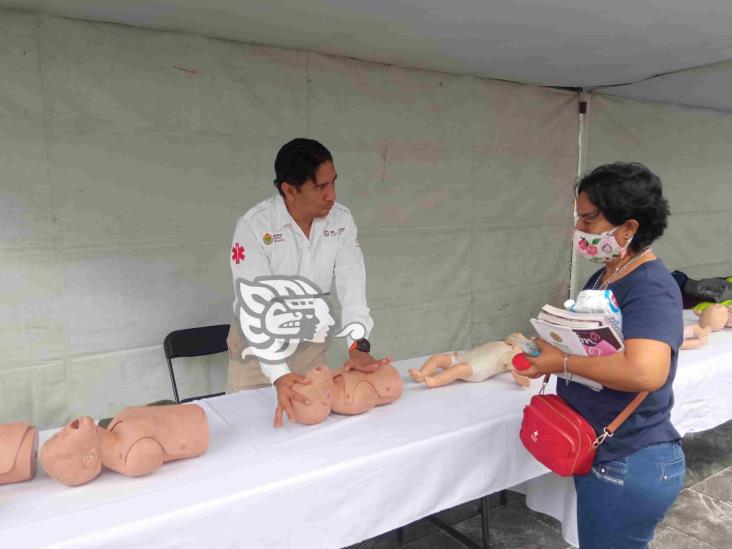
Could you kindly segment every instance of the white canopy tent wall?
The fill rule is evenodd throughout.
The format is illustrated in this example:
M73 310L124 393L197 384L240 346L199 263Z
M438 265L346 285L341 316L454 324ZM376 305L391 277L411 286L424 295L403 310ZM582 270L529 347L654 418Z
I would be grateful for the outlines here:
M231 321L232 289L228 264L234 220L252 205L272 194L272 163L279 145L299 134L319 139L332 149L339 174L338 199L353 210L367 262L368 297L376 325L373 338L379 352L401 358L467 346L529 327L527 319L547 300L557 304L568 294L572 190L577 168L578 119L576 94L533 86L377 64L299 51L249 45L183 34L4 11L0 13L0 161L0 254L0 423L24 419L43 427L57 426L78 415L107 416L124 407L172 395L160 343L172 329ZM226 361L219 357L220 364L210 376L190 365L180 375L184 393L200 394L221 387ZM344 350L336 344L333 365Z
M546 300L558 304L568 293L570 267L571 192L578 169L616 160L643 161L663 178L673 213L668 233L655 248L668 265L698 277L730 273L730 113L693 108L689 105L726 107L727 94L718 93L730 71L725 63L601 91L636 98L624 100L593 92L580 147L576 94L529 85L414 69L189 35L0 10L0 282L0 422L26 419L42 427L56 426L80 414L107 416L123 407L172 395L160 343L170 329L230 321L229 244L235 219L254 203L271 195L273 155L284 141L299 134L319 139L332 149L340 175L337 197L354 212L367 262L369 300L376 323L374 343L397 359L466 346L528 327L527 320ZM185 395L211 392L223 384L225 359L214 357L216 367L207 371L190 360L179 376ZM688 105L684 108L635 100L655 97ZM518 49L500 62L520 73L524 69L514 58ZM576 285L585 279L591 266L577 261ZM683 62L698 62L712 54L704 47ZM343 347L335 344L330 359L334 365L344 357ZM501 41L514 36L492 26Z

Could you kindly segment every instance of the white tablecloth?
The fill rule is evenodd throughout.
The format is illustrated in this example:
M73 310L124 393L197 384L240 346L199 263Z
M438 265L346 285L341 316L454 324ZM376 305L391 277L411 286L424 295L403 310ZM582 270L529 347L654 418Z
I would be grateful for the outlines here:
M372 537L433 513L539 477L535 483L526 484L529 506L565 521L565 538L573 542L572 529L576 529L572 486L551 475L524 450L517 436L524 406L534 392L517 388L507 373L481 384L459 383L431 391L408 380L401 401L355 417L332 416L319 426L286 425L278 431L271 427L276 396L270 387L202 401L212 427L209 451L200 458L170 463L149 476L133 479L108 471L87 485L70 489L51 480L41 469L34 481L0 487L0 540L2 547L243 547L249 549L264 547L341 547ZM674 423L684 432L712 427L732 417L732 332L714 334L709 348L682 354L677 375ZM422 363L421 357L396 363L401 372ZM41 434L41 443L53 433L47 430Z
M275 398L272 388L239 393L200 402L207 412L211 428L210 449L200 458L169 463L150 476L133 479L108 471L87 485L70 489L51 480L41 469L33 482L0 486L0 538L2 547L223 547L259 548L264 547L341 547L369 538L449 507L504 489L545 472L516 441L522 412L532 393L516 386L508 373L483 384L458 383L435 391L407 380L402 400L360 416L348 417L333 415L319 426L286 425L278 431L272 427ZM422 364L421 358L398 362L400 371ZM52 432L42 432L43 442Z
M672 422L681 435L710 429L732 419L732 328L726 328L722 331L711 334L709 345L698 349L680 351L674 386L675 403L671 415ZM550 515L562 522L562 530L565 540L578 546L576 511L576 495L572 479L563 478L550 472L514 488L526 494L526 503L529 508ZM689 311L685 311L685 320L690 323L697 318Z

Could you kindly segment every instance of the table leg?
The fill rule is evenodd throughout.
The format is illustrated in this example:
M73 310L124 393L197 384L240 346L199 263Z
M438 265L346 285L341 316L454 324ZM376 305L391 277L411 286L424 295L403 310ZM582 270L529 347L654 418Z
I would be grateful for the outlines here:
M490 547L489 540L489 496L484 496L481 500L482 531L482 548L487 549ZM501 499L503 499L503 495L505 492L504 490L501 494Z
M483 546L475 542L467 536L463 534L442 520L434 516L429 516L427 519L438 527L444 532L452 537L462 544L471 549L484 549Z
M486 495L480 499L480 506L479 511L481 515L482 527L482 543L479 544L460 532L451 525L434 516L427 517L427 519L439 528L462 544L471 549L489 549L489 496ZM396 529L396 537L400 545L404 540L404 527L400 527ZM500 499L501 505L507 504L507 492L504 490L500 492Z

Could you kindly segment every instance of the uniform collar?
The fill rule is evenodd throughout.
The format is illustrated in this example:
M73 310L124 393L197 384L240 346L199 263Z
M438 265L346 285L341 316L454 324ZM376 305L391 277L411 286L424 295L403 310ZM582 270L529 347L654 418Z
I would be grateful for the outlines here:
M281 195L277 194L274 198L274 231L278 231L286 225L289 224L294 227L297 224L290 214ZM323 218L315 218L313 221L313 226L322 224L327 222L331 214L329 212L329 215Z
M278 231L286 225L290 224L294 226L295 222L286 207L284 200L281 195L277 194L274 198L274 230Z

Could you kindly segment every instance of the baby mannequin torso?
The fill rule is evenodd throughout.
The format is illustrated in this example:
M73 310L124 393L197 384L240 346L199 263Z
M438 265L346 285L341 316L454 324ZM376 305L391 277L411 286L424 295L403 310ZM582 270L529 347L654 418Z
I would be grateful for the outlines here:
M512 347L503 341L490 341L466 352L458 352L454 353L453 364L469 363L473 370L473 374L463 380L470 382L481 382L501 372L511 369L511 360L516 353Z
M338 414L353 415L363 413L378 405L388 404L397 400L401 397L403 390L403 382L399 373L390 363L380 367L373 373L365 373L358 371L345 371L341 369L333 372L334 389L332 410Z

